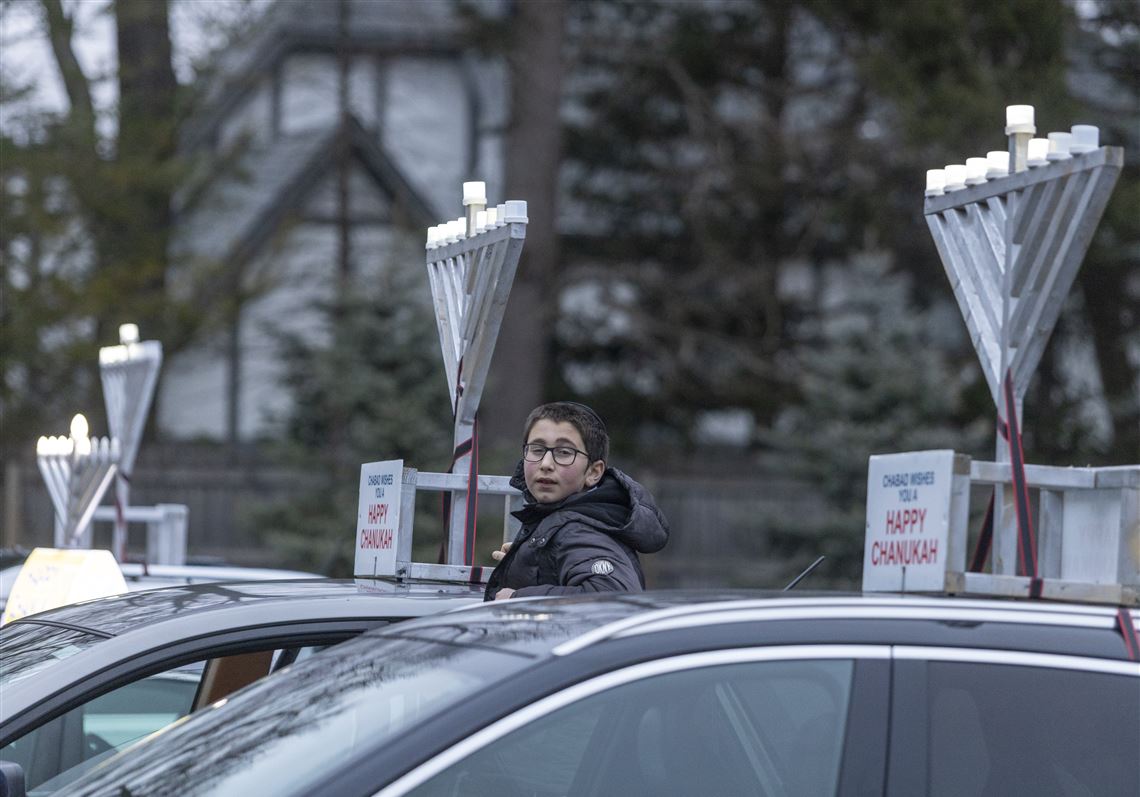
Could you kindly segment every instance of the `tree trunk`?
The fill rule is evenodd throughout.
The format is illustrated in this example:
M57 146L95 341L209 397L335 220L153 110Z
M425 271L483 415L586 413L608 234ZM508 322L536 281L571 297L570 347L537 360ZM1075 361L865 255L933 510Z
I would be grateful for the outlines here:
M113 270L111 298L118 298L119 289L135 295L130 318L117 318L115 322L138 321L146 337L161 337L167 329L163 315L173 182L169 164L175 153L177 114L177 84L172 65L167 0L115 0L119 70L119 132L117 151L121 191L118 207L108 209L95 203L90 208L101 219L101 264Z
M511 79L511 122L507 137L506 198L527 200L529 217L526 241L499 336L479 417L482 449L493 457L496 450L513 452L521 438L520 428L528 412L544 399L555 310L555 273L559 258L559 242L555 219L562 140L560 116L563 67L562 49L566 8L565 0L548 0L542 3L517 3L512 31L516 38L508 55Z

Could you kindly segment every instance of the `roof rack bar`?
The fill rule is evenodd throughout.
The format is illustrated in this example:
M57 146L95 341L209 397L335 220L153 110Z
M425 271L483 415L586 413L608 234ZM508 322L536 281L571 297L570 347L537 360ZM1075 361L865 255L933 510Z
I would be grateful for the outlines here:
M977 616L981 613L1005 613L997 615L1010 622L1015 615L1025 614L1027 621L1052 625L1068 624L1057 618L1067 615L1073 616L1072 626L1112 625L1114 611L1107 607L1082 607L1058 606L1054 612L1041 612L1043 607L1035 605L1032 613L1023 612L1023 607L1015 603L991 600L973 600L950 607L940 604L932 606L921 596L858 596L858 606L852 607L853 596L787 598L775 595L771 598L712 602L693 605L674 606L624 618L591 630L553 648L552 653L559 656L568 655L607 640L638 633L639 629L700 616L717 614L754 615L754 619L762 619L759 613L772 613L775 619L795 619L805 612L826 611L830 608L842 611L852 610L873 615L898 609L913 610L917 613L927 612L932 616L959 615Z

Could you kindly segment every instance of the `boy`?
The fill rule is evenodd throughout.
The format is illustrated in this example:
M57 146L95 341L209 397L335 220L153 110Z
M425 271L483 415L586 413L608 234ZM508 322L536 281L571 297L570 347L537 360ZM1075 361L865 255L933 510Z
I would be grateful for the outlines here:
M523 455L510 484L523 492L525 506L514 514L523 525L515 539L491 555L499 561L489 580L484 600L608 591L643 591L645 584L637 553L655 553L665 545L669 532L667 522L646 489L618 469L607 467L609 439L602 419L590 408L575 402L556 402L542 405L531 412L525 424Z

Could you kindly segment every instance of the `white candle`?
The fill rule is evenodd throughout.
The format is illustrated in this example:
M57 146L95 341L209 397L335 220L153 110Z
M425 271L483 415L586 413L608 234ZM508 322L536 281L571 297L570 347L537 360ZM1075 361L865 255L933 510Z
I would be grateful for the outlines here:
M131 323L120 324L119 331L120 343L125 345L130 344L137 343L139 339L139 334L138 325Z
M1010 156L1008 151L989 151L986 158L987 164L986 175L987 179L993 179L1001 177L1008 176L1009 170Z
M925 196L938 196L944 194L946 178L944 169L931 169L926 171L926 185Z
M1052 161L1071 159L1070 149L1072 137L1070 132L1050 132L1048 135L1048 147L1047 160Z
M87 438L89 431L88 421L82 413L74 415L70 425L70 433L72 438Z
M1036 132L1034 120L1034 107L1030 105L1011 105L1006 107L1006 127L1005 131L1007 135L1017 133L1032 133Z
M47 437L47 444L45 453L49 455L70 455L74 449L74 442L71 438L60 436Z
M1071 128L1071 141L1070 152L1073 154L1083 154L1094 151L1099 148L1099 127L1091 125L1073 125Z
M1031 167L1039 167L1047 164L1047 156L1049 144L1048 139L1042 138L1034 138L1029 141L1028 147L1027 164Z
M486 189L485 182L481 181L463 182L463 205L467 206L472 204L485 205L487 201L486 198Z
M82 413L74 415L70 425L70 436L76 453L83 455L89 454L91 450L91 443L88 436L89 432L89 428L88 421Z
M967 159L966 164L967 175L965 181L966 185L976 185L985 183L988 164L987 158L979 157L972 157Z
M527 213L527 202L522 200L509 200L506 204L505 212L503 217L505 222L510 223L520 222L525 224L528 220Z
M949 164L944 167L946 184L945 185L945 191L955 191L965 188L967 173L967 168L965 164Z

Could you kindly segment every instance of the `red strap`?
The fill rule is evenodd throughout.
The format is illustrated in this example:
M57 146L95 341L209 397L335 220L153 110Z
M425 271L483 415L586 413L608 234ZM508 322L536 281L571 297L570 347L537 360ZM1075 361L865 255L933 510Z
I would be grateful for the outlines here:
M448 473L452 472L457 462L466 454L471 453L468 484L465 503L464 544L463 565L471 566L473 562L477 529L478 477L478 421L477 416L473 423L472 437L455 447ZM441 565L447 561L447 544L450 536L452 501L452 493L444 490L441 497L443 524L443 535L437 560ZM461 380L463 362L460 358L457 370L457 381L455 386L456 410L463 392Z
M1117 626L1124 640L1125 649L1128 659L1134 661L1140 661L1140 643L1130 610L1123 607L1117 611Z
M1011 375L1007 370L1003 384L1006 420L999 419L998 432L1008 443L1018 529L1018 573L1030 576L1030 597L1041 597L1043 581L1038 575L1035 534L1032 523L1028 490L1024 467L1024 457ZM992 547L994 496L991 495L976 548L969 567L970 572L981 572Z
M473 423L468 487L466 497L464 535L464 564L468 566L473 565L477 528L478 486L478 461L479 457L478 434L478 420L476 416Z
M1035 537L1032 522L1027 484L1024 469L1024 458L1020 433L1016 411L1016 404L1011 374L1007 370L1003 384L1005 397L1006 417L1009 432L1008 437L1016 513L1018 526L1018 561L1021 574L1030 576L1034 581L1038 581L1038 574ZM1039 597L1040 584L1036 584L1037 594L1032 597Z

